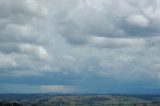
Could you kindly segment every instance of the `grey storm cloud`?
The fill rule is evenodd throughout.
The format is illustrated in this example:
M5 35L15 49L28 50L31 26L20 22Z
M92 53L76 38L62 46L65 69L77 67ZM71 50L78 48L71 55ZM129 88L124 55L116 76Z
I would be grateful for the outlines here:
M136 40L132 38L141 38L148 37L159 36L159 5L158 7L159 1L155 0L151 2L152 1L146 0L141 1L139 0L134 1L130 0L119 0L121 1L113 0L103 0L99 1L95 0L81 0L76 2L79 2L77 3L73 3L67 4L63 7L58 8L58 7L55 9L53 17L55 20L55 24L57 29L61 35L63 35L69 43L74 45L75 44L81 45L82 44L91 44L93 43L89 41L94 37L98 37L101 39L105 37L107 38L105 39L116 38L121 38L125 39L126 38L134 41ZM113 43L114 46L119 46L117 43L117 45ZM62 3L57 4L62 6Z
M113 76L123 78L127 77L128 79L133 74L139 78L140 75L145 75L152 78L156 76L155 78L159 78L159 73L157 69L153 69L155 63L159 63L158 59L158 55L159 35L159 18L160 10L159 6L160 2L157 0L150 1L150 0L118 0L79 0L80 1L72 0L64 0L60 1L56 0L54 1L48 1L43 3L49 8L51 24L54 33L50 36L56 40L53 45L58 46L58 47L52 50L53 54L57 55L63 55L60 57L55 55L55 59L60 61L55 66L63 67L62 70L72 70L81 72L86 71L92 71L96 73L98 69L98 73L102 73L107 76ZM63 61L66 54L73 58L74 61L68 60ZM119 77L120 73L127 73L123 75L125 76L120 76ZM92 61L96 61L96 64L92 63ZM56 37L60 35L62 37ZM92 65L87 65L90 63Z
M0 3L0 55L1 59L0 64L0 68L2 72L1 75L6 74L7 76L8 72L13 73L17 71L18 72L22 72L26 70L33 70L38 66L35 64L42 64L42 62L36 63L39 61L44 61L48 58L48 54L46 49L42 45L44 40L43 37L44 37L43 32L38 26L39 23L46 17L48 12L46 8L44 6L37 2L33 0L12 0L14 1L6 0L1 0Z
M37 32L37 29L34 28L34 23L45 16L47 13L47 9L39 5L34 1L29 0L22 0L24 1L19 0L15 0L11 2L9 1L11 0L1 0L0 3L0 14L1 12L0 19L0 35L1 33L0 40L2 42L27 42L33 42L37 41L35 39L38 38L39 36ZM32 39L34 37L36 38L34 39Z

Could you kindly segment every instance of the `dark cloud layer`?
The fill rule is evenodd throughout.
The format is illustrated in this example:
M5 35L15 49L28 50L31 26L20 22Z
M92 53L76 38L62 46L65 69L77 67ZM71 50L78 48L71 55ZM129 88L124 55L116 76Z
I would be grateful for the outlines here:
M56 9L55 12L55 21L59 31L66 39L68 43L75 44L91 44L93 43L89 41L94 37L99 37L102 39L103 37L108 38L127 38L131 40L134 38L141 38L148 37L159 36L159 28L157 23L159 23L159 18L158 20L159 9L156 4L158 4L158 0L151 3L147 0L143 1L143 2L138 0L133 2L133 1L128 0L120 1L117 2L116 0L110 1L111 0L106 1L104 0L100 1L92 0L94 1L86 0L80 0L82 1L76 1L79 3L75 4L72 4L76 6L71 6L70 8L66 7L61 7ZM62 6L62 3L57 4Z

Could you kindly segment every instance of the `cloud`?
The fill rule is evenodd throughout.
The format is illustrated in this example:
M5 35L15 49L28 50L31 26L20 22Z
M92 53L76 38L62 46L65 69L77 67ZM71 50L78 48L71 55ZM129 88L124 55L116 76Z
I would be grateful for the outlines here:
M73 94L74 91L72 86L62 85L42 85L41 88L42 92L54 92L67 93L71 93L72 92Z
M110 85L115 88L117 88L111 84L115 81L121 81L123 86L129 82L136 86L137 81L149 83L144 87L151 86L153 82L157 83L160 77L159 66L160 62L159 55L160 39L159 35L160 31L159 18L160 10L159 6L160 2L157 0L152 1L148 0L139 1L141 0L100 0L102 1L94 0L51 0L38 0L40 1L32 0L12 0L14 1L6 0L0 0L0 59L0 83L8 82L33 84L41 83L43 89L49 92L55 91L59 92L68 89L65 85L75 85L82 89L89 91L91 89L95 87L95 92L98 85L103 87L103 91ZM49 86L46 84L57 85L63 85L61 86Z
M36 17L40 17L46 15L47 10L36 2L37 1L31 0L25 0L23 1L19 0L15 0L12 2L11 2L8 0L1 0L0 4L1 6L1 19L6 18L6 17L12 20L13 23L14 21L14 20L11 19L16 19L15 21L18 22L22 22L20 21L24 19L27 19L28 17L32 17L27 20L30 20L35 17L36 19ZM19 21L15 18L19 17L18 19L20 18L21 20L20 19ZM41 10L40 12L36 12L40 10ZM25 20L24 22L26 22Z
M125 47L140 46L138 45L143 46L145 44L145 40L141 39L136 39L122 38L114 38L100 37L93 37L89 39L90 45L92 45L105 48L112 48L110 49L117 48Z
M34 23L39 20L46 16L47 14L47 9L38 3L33 0L26 0L22 1L18 0L13 0L15 1L11 2L8 0L3 0L0 2L1 8L1 14L2 12L0 19L0 26L1 34L0 38L1 42L19 42L26 41L30 41L34 40L32 38L34 35L36 38L37 34L36 28L34 28ZM34 41L35 43L35 38Z
M17 66L17 65L16 61L11 58L9 57L11 56L5 56L4 54L0 54L0 59L1 57L0 64L0 68L5 68L3 67L7 68L9 67L13 67Z
M43 23L43 22L47 17L48 12L47 8L40 3L34 0L22 0L24 1L19 0L15 0L11 2L10 0L1 0L0 3L0 13L1 11L0 20L0 54L2 58L0 65L1 67L1 76L8 76L8 73L12 73L12 77L13 76L39 75L38 70L44 69L43 67L45 66L49 58L49 54L45 47L44 48L45 36L46 32L43 30L45 30L45 26L40 26L38 25ZM29 71L31 70L35 70L33 73ZM38 69L37 66L39 66L40 67ZM41 68L39 65L41 64Z
M32 45L28 44L23 44L21 45L20 46L20 52L25 54L29 54L32 55L37 56L41 59L45 59L44 60L48 58L48 53L47 52L43 47L39 46Z
M73 89L75 89L71 86L67 85L36 85L20 84L0 84L1 85L1 89L0 93L30 93L28 94L33 93L47 93L51 92L53 93L57 92L62 93L69 93L73 92ZM11 87L12 85L12 89Z
M130 38L132 39L133 37L138 38L149 37L158 36L159 34L158 28L156 23L160 23L159 22L156 17L157 17L158 8L159 7L155 8L157 3L159 2L156 0L152 3L148 3L150 2L148 0L144 0L143 2L138 1L138 0L133 2L133 1L126 0L122 1L123 0L117 2L116 0L110 1L111 0L107 1L102 0L102 1L97 3L97 1L95 0L94 1L88 0L80 0L82 1L78 1L76 5L69 8L63 7L65 8L57 8L53 15L55 22L56 29L61 35L65 37L66 41L71 44L82 45L90 44L91 43L87 40L92 38L93 36L111 38L115 37L118 38ZM153 8L155 12L151 15L151 11L153 11ZM116 6L116 9L111 9ZM61 3L60 3L56 5L61 5ZM64 12L65 10L65 14L63 14ZM139 5L134 5L137 4Z
M1 0L0 5L1 5L1 9L0 10L2 14L0 16L0 35L1 33L0 39L1 43L5 44L6 43L13 43L17 42L22 43L37 43L40 39L38 38L41 38L42 34L38 33L38 28L36 28L36 24L40 22L46 15L47 13L47 9L43 6L33 0L25 0L23 1L19 0L15 0L11 2L8 0Z
M147 18L141 15L134 15L132 16L131 16L126 19L128 22L130 24L134 26L135 24L135 26L144 28L149 26L149 22Z

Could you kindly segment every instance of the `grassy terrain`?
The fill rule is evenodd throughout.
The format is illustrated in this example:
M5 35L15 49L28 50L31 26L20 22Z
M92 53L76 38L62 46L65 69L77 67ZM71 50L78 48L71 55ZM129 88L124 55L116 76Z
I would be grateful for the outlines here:
M160 97L160 96L146 96L137 96L129 95L131 96L123 95L74 95L76 96L68 95L61 95L57 96L53 95L38 95L34 94L36 95L0 95L0 106L160 106L160 101L159 103Z

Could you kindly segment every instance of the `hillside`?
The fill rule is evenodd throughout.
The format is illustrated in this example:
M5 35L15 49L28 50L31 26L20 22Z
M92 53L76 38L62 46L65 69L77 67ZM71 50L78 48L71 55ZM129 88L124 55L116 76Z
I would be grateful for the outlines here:
M148 99L147 96L129 96L103 95L77 95L73 96L69 95L61 95L57 96L53 95L10 95L6 95L2 97L2 95L1 94L0 101L1 99L0 106L160 106L160 103L158 102L160 98L160 97L154 96L148 96ZM154 100L153 102L153 98L156 98L155 102Z

